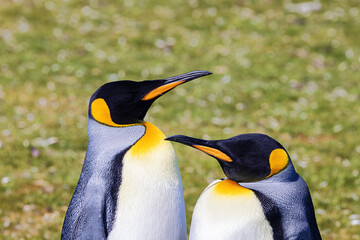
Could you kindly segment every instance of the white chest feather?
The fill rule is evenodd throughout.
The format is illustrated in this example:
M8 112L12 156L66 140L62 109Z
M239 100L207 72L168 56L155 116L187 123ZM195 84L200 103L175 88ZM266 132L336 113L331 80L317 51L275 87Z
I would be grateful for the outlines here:
M122 239L131 240L146 239L163 240L161 239L186 240L186 223L184 199L181 180L176 157L173 147L170 143L161 139L159 143L151 146L151 151L145 145L141 148L130 150L125 155L123 161L122 181L118 195L117 210L113 227L111 232L108 237L109 240ZM137 144L144 144L139 141Z
M190 233L190 240L210 240L214 239L229 240L259 240L273 240L272 229L263 212L261 204L254 193L251 190L244 188L229 180L223 181L217 181L210 184L200 197L196 204L192 218Z

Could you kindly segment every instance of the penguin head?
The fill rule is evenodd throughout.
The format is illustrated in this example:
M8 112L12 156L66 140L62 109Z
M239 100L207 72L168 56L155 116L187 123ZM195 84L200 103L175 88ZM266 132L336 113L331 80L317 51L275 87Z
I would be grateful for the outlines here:
M88 117L96 120L96 121L109 126L118 127L123 125L134 124L142 122L148 110L153 102L158 98L167 92L179 85L190 81L197 78L211 74L210 72L204 71L195 71L164 79L140 81L141 82L129 81L126 80L107 83L100 87L90 98Z
M282 145L272 138L263 134L243 134L224 140L205 140L193 138L182 135L177 135L166 138L168 140L181 143L190 146L202 151L218 160L226 176L231 180L239 182L251 182L265 179L277 174L288 167L291 161L286 151Z

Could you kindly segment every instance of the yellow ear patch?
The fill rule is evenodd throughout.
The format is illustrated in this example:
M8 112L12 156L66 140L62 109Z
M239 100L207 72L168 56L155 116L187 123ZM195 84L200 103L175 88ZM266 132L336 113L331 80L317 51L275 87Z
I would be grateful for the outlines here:
M228 195L226 196L233 195L238 195L251 194L252 192L252 191L239 185L238 183L229 179L226 179L216 184L214 188L215 193L219 194L220 195Z
M229 156L217 149L205 146L198 145L194 145L192 146L210 155L218 158L224 161L230 162L234 162L233 161Z
M104 99L100 98L96 98L91 104L91 113L95 120L96 120L101 123L111 126L116 127L122 127L134 125L138 125L136 124L118 124L114 122L113 121L110 114L110 110Z
M279 172L285 168L287 166L288 162L288 156L285 150L281 149L276 149L272 151L269 158L269 161L271 172L267 177L269 177Z
M93 117L98 121L107 125L113 126L117 126L119 124L114 123L111 118L110 111L104 99L100 98L98 98L93 101L91 105L91 112Z
M170 83L159 87L151 91L142 98L142 100L149 100L154 98L171 89L185 82L186 81L178 81L176 82Z

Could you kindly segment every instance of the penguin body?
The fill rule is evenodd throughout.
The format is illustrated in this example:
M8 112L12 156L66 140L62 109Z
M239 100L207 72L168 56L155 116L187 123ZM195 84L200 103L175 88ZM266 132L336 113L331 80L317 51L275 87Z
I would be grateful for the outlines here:
M165 135L151 123L142 120L154 100L178 85L199 77L211 74L204 71L193 72L161 80L150 80L141 82L123 81L108 83L99 88L90 99L89 110L88 128L89 142L82 171L77 185L64 220L61 239L67 240L90 239L163 239L186 240L186 226L185 209L181 178L175 153L171 143L164 141Z
M321 238L317 225L311 197L305 181L297 174L289 156L283 146L275 140L263 134L243 134L229 139L209 141L178 135L167 138L167 140L178 142L188 145L200 150L217 159L228 179L217 181L209 185L201 195L194 209L190 231L190 240L220 239L227 240L244 239L248 240L257 239L272 239L276 240L289 239L309 240Z

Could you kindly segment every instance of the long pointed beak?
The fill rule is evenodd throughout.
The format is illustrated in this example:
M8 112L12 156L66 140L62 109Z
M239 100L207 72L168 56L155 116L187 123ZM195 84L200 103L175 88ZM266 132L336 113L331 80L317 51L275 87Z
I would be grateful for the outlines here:
M158 87L152 90L145 95L141 100L145 100L144 101L153 99L158 97L164 94L179 85L190 81L197 78L212 74L212 73L208 71L204 71L198 70L200 71L194 71L187 73L175 76L161 80L162 84Z
M209 144L207 140L199 139L190 137L183 135L175 135L165 138L165 140L181 143L185 145L191 146L194 147L194 145L201 145L205 146Z
M195 148L217 159L228 162L233 162L233 160L226 154L220 150L215 146L214 141L209 141L201 139L194 138L182 135L175 135L167 138L164 140L167 140L184 144Z

